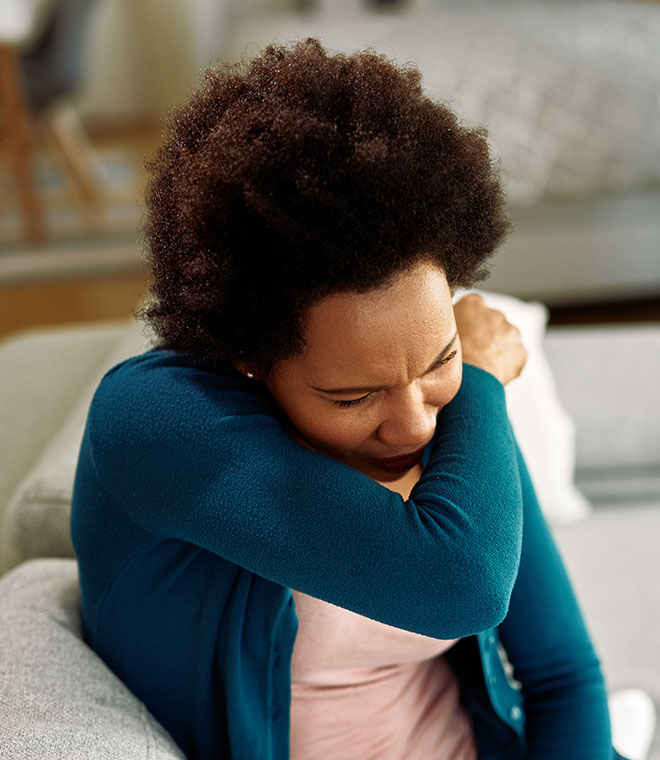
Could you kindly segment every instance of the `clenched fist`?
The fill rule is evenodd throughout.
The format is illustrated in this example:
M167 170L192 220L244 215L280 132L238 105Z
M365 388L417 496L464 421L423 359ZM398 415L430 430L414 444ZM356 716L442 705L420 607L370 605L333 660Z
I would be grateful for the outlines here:
M522 344L519 330L507 320L502 312L488 307L482 297L477 294L469 294L454 305L455 318L462 347L463 361L474 365L491 373L504 385L519 376L527 360L527 352Z

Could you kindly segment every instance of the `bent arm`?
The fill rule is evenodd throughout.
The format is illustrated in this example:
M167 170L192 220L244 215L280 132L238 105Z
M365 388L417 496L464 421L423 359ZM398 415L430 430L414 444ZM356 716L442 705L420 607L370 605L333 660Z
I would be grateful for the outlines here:
M102 381L90 409L86 439L97 476L117 504L134 522L157 537L181 539L204 548L263 577L388 624L438 638L457 638L494 626L504 618L518 568L522 506L514 443L507 420L503 387L491 374L466 364L462 386L454 400L441 411L428 465L407 501L352 468L295 443L263 399L250 392L248 384L188 365L173 352L150 352L114 368Z
M523 494L523 539L520 568L511 599L509 612L499 629L503 645L514 668L514 676L522 685L526 714L527 757L531 760L576 760L586 758L590 760L611 760L612 752L607 696L599 661L586 628L569 578L539 506L523 457L518 449L517 455Z

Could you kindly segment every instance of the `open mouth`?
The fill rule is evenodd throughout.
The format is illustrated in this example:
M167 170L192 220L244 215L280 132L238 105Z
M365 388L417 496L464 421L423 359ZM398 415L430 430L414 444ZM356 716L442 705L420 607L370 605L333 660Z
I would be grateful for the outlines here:
M402 473L409 470L421 461L424 451L424 447L417 451L407 455L397 457L371 460L376 466L389 473Z

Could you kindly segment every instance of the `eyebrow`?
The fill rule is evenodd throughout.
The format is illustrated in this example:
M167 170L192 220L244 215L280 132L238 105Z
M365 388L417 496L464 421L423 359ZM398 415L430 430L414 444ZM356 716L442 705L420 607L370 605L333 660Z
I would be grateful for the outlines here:
M330 389L319 388L315 386L310 386L315 390L332 395L346 395L373 392L390 389L393 386L360 386ZM425 376L435 369L455 343L458 336L456 332L452 339L447 345L433 361L429 367L421 376Z

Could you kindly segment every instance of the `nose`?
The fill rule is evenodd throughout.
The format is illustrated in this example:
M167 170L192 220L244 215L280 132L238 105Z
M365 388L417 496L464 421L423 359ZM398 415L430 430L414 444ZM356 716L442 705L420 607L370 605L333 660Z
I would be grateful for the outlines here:
M436 425L436 418L439 408L429 402L421 388L414 384L396 394L392 393L383 418L377 430L377 436L379 440L389 446L404 449L406 453L414 451L428 443L433 435Z

